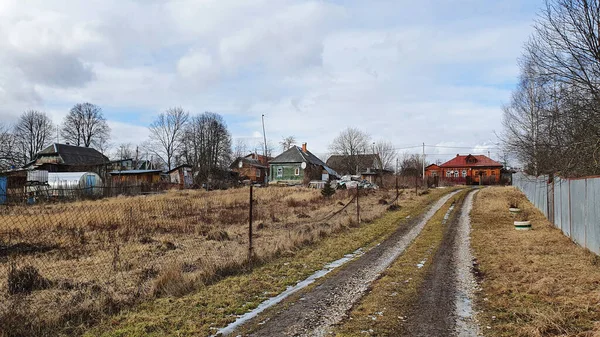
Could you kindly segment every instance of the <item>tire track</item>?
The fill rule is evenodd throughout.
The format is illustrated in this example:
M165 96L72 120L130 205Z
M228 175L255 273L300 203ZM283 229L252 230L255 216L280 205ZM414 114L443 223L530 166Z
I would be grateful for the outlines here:
M402 226L387 239L357 259L349 263L337 273L307 293L299 300L290 304L283 310L279 304L280 311L276 312L269 318L262 322L258 323L258 327L246 336L325 336L331 326L341 321L352 306L366 291L370 285L411 243L435 213L453 196L460 191L455 191L439 199L429 210L419 217ZM241 336L241 334L233 332L235 336Z
M470 219L469 214L472 208L473 196L476 192L469 192L465 198L459 202L460 210L453 214L431 265L419 290L419 296L411 310L406 328L407 335L417 337L444 337L448 336L469 337L479 336L472 306L473 289L476 284L472 272L472 263L473 259L470 249Z

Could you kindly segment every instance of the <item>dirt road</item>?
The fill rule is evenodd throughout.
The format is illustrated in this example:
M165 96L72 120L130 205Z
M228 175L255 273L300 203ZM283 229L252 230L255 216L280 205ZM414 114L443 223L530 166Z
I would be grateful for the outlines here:
M380 244L367 252L356 260L349 263L337 273L306 293L298 300L292 303L284 303L268 314L268 320L262 315L248 324L251 328L249 333L233 332L232 336L325 336L331 326L341 321L352 306L367 290L369 286L405 249L421 231L427 222L444 204L449 199L458 192L453 192L441 198L423 215L410 221L403 225L390 237ZM244 327L239 331L246 331Z
M416 337L455 336L478 336L477 325L473 318L473 312L471 304L475 283L471 271L473 258L470 252L469 241L470 224L469 215L472 205L474 192L472 192L454 208L457 209L451 217L442 242L434 257L432 264L419 291L418 299L408 317L406 329L407 335Z

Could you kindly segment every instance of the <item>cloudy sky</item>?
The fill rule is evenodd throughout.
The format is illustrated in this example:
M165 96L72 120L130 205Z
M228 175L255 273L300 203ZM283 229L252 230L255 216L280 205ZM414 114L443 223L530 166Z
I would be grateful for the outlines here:
M501 129L501 105L508 100L518 74L516 63L542 0L420 0L336 0L322 1L278 0L86 0L0 0L0 122L13 123L26 108L47 111L57 123L75 103L88 101L101 106L112 127L112 143L139 143L147 137L147 126L159 112L173 106L181 106L193 113L212 111L222 114L235 138L244 138L253 145L261 133L260 114L265 114L267 137L275 143L285 136L293 135L315 153L322 154L338 132L351 125L367 131L375 140L386 139L401 148L423 143L444 146L478 147L474 149L428 148L427 152L437 154L480 151L498 141L493 132Z

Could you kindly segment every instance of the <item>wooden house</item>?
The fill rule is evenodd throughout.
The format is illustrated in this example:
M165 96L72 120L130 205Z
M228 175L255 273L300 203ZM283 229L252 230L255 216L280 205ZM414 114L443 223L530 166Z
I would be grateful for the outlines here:
M192 166L185 164L174 168L166 173L169 175L170 183L173 184L177 184L180 189L184 189L191 188L193 184Z
M102 176L106 170L106 165L110 162L108 158L95 149L91 148L56 143L49 146L36 154L32 161L28 163L24 166L25 169L44 170L51 172L94 172Z
M274 159L272 158L261 155L254 153L252 153L244 157L238 157L230 166L231 170L238 173L241 180L249 180L253 183L263 183L268 178L269 172L269 160Z
M134 186L144 184L152 184L161 182L161 170L127 170L123 171L113 171L109 172L112 180L113 184L122 185L129 185Z
M310 181L318 180L325 181L339 177L337 173L316 156L306 149L308 144L304 143L301 148L297 146L293 146L269 162L270 166L270 181L277 184L294 185L308 185Z
M426 167L426 177L433 177L438 176L443 180L451 181L464 184L499 184L501 177L501 170L503 165L495 161L484 155L459 155L458 153L456 157L438 166L433 164Z

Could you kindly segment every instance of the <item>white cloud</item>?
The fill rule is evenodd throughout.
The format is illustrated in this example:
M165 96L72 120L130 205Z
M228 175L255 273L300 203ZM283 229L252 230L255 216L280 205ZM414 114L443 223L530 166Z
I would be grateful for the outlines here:
M235 136L250 135L261 130L260 115L266 114L268 139L277 139L294 134L299 142L306 141L317 152L326 152L328 144L339 131L348 126L359 126L378 139L386 139L398 144L455 141L469 145L486 144L500 126L500 104L510 96L508 88L517 75L516 60L531 29L532 11L517 0L483 4L474 0L451 1L343 1L257 0L253 1L215 0L140 1L136 0L74 1L42 0L5 0L0 2L0 65L0 122L13 121L24 109L35 108L48 111L57 119L75 103L88 100L111 112L114 142L138 142L147 136L145 127L159 111L172 106L182 106L194 113L210 110L225 114ZM136 115L124 115L135 110Z

